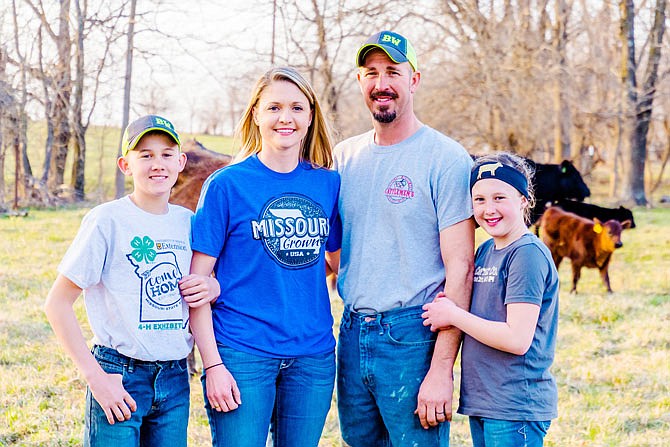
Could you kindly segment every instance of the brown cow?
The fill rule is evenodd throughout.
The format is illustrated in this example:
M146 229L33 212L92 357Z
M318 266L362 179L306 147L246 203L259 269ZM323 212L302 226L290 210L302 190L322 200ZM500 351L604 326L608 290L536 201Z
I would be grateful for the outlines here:
M571 291L576 293L576 287L581 274L582 267L593 268L598 268L603 282L608 292L612 292L609 279L608 268L611 256L615 249L622 246L621 237L622 230L630 227L630 220L620 222L611 219L602 224L598 219L590 220L562 210L556 207L550 207L544 213L539 222L541 230L541 238L550 250L557 268L564 257L570 258L573 272L573 283Z
M194 211L197 205L202 186L207 177L216 170L231 163L233 157L206 149L202 144L195 140L189 140L182 145L182 150L187 156L186 166L180 175L170 194L170 203L181 205Z

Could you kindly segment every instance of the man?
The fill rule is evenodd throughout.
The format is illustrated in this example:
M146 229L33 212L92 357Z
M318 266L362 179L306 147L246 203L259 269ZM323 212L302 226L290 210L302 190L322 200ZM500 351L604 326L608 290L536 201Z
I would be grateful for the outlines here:
M460 332L454 328L435 334L422 325L421 307L442 291L466 310L469 306L472 278L474 235L469 190L470 157L459 144L420 122L413 111L413 99L421 80L414 49L406 38L394 32L384 31L371 36L358 51L358 82L373 120L373 130L340 143L335 150L335 165L342 178L339 206L343 228L343 235L338 282L338 290L345 303L338 344L338 406L343 439L351 446L447 446L452 408L453 366L460 344Z

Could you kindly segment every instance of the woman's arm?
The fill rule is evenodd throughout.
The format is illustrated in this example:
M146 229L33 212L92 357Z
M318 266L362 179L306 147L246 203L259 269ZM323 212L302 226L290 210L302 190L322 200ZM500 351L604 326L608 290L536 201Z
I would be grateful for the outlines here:
M189 308L190 316L190 326L201 356L206 377L207 398L211 406L218 411L228 411L236 409L241 403L240 392L234 379L223 363L219 354L214 333L211 311L211 307L207 301L207 305ZM217 259L200 252L194 252L191 263L191 275L210 276Z

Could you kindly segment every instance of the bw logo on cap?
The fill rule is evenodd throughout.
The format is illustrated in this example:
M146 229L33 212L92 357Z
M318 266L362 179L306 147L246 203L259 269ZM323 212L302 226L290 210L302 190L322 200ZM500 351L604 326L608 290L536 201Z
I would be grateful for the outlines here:
M401 63L408 62L415 72L418 67L416 54L414 49L410 42L403 36L394 32L388 31L382 31L371 36L360 48L357 55L357 64L359 67L363 66L367 55L372 49L380 49L386 53L390 59L396 63Z
M178 135L170 121L162 117L155 115L147 115L137 119L128 125L125 130L122 141L122 155L126 156L129 151L133 150L141 138L147 133L151 131L161 131L165 133L169 136L181 147L180 140Z

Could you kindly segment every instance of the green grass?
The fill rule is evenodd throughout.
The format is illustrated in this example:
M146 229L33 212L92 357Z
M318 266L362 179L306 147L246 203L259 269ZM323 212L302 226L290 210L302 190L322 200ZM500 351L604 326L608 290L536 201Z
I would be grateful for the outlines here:
M634 209L637 228L623 232L624 246L614 254L610 269L613 294L605 294L597 270L584 268L576 296L568 293L571 282L569 261L564 261L560 271L561 282L559 338L553 371L559 384L559 418L553 423L546 440L546 446L662 446L670 436L670 208L644 209ZM55 276L58 263L76 233L86 208L68 207L58 209L30 210L27 217L0 217L0 407L0 446L80 446L82 437L85 383L56 341L43 313L42 304ZM92 127L88 133L87 194L91 204L112 199L118 128ZM189 424L189 441L192 446L211 445L199 379L192 380L191 418ZM341 445L335 402L326 423L320 447ZM471 445L466 417L455 415L451 430L451 446L458 447ZM226 153L233 153L231 138L200 136L196 138L210 149ZM607 187L607 173L601 170L594 173L590 183L599 204L608 205L602 193ZM31 127L31 148L39 148L44 139L43 128L34 123ZM82 300L78 300L75 309L86 334L90 336ZM32 149L31 156L36 175L41 173L40 149ZM340 297L332 296L332 303L337 327L342 308ZM670 185L667 181L657 195L670 194ZM454 371L458 390L459 365ZM193 135L181 135L185 141Z
M556 361L553 368L559 387L559 418L553 423L546 440L546 446L665 446L670 435L670 233L670 209L635 209L638 228L623 233L624 246L614 254L610 272L614 294L606 295L596 270L585 268L576 295L568 293L571 273L568 260L561 267L560 325ZM28 217L0 217L0 307L0 413L0 446L70 446L81 445L85 383L56 342L42 311L42 303L55 276L56 266L75 233L86 210L72 207L58 210L31 210ZM209 445L210 439L199 380L192 381L192 407L189 428L190 446ZM466 418L456 414L452 427L452 447L471 445ZM332 407L320 446L340 446L336 412ZM90 336L82 301L78 300L76 310L86 332ZM339 320L341 301L333 296L334 315Z

